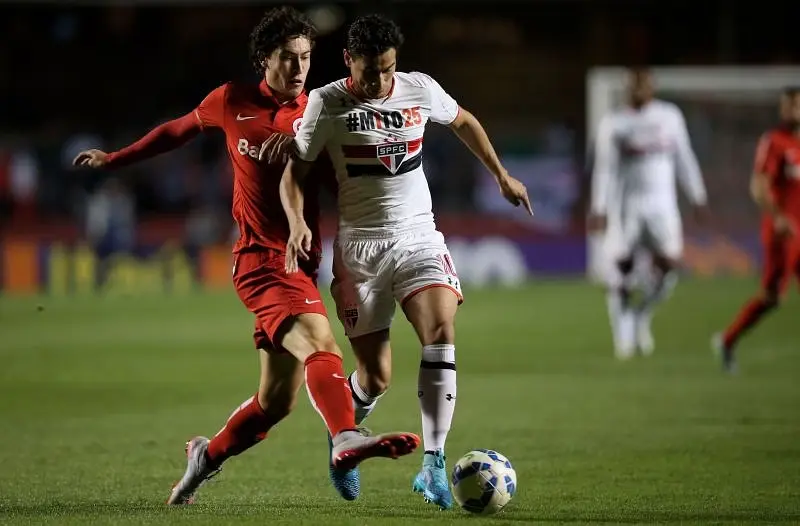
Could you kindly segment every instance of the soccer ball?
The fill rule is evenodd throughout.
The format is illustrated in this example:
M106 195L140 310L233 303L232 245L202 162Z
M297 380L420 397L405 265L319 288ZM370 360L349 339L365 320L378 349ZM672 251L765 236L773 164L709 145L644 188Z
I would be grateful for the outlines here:
M516 472L508 459L496 451L484 449L478 449L469 452L459 459L455 465L452 474L453 495L457 503L465 510L472 513L488 515L500 511L512 498L516 492L517 482Z

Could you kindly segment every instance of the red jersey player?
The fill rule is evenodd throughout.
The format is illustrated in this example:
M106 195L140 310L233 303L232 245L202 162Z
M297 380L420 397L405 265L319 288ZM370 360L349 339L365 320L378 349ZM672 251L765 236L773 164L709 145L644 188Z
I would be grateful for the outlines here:
M289 231L278 190L291 137L299 125L307 100L304 88L315 31L309 20L291 7L269 10L251 35L251 53L254 65L263 78L259 84L228 83L213 90L194 111L158 127L132 145L109 154L93 149L77 155L75 165L96 168L118 168L178 147L205 130L216 128L224 131L228 152L234 171L233 213L241 235L234 248L233 281L242 303L256 316L255 345L261 352L261 374L258 392L239 406L214 438L196 437L187 443L188 466L183 477L173 488L167 504L190 504L199 485L218 472L224 460L240 453L264 439L269 429L289 414L304 379L313 406L319 411L333 440L331 463L337 468L350 469L371 456L397 457L415 450L420 438L407 432L366 437L356 429L353 404L339 349L335 342L315 280L321 251L319 243L311 247L312 256L302 271L288 276L284 269L285 249ZM307 219L317 228L318 207L313 203Z
M724 369L730 372L735 369L734 349L742 335L778 305L781 296L786 290L792 275L800 281L800 87L786 88L781 96L780 107L782 122L780 126L764 134L757 148L754 173L751 183L751 192L755 201L763 211L761 233L764 255L761 292L744 306L734 321L723 334L714 337L714 347L721 355Z

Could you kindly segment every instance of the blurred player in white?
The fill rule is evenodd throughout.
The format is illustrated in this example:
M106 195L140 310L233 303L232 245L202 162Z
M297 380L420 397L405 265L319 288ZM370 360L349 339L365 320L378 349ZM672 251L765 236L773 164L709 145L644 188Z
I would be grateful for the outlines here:
M459 279L442 234L436 228L429 189L422 165L424 128L429 121L448 126L491 171L503 196L516 207L521 204L532 214L525 186L509 175L500 162L481 124L426 74L396 72L396 56L404 38L395 23L375 14L357 19L350 27L344 58L352 76L312 91L295 142L298 156L286 167L281 186L282 199L292 231L287 256L287 272L297 271L297 255L305 259L312 235L303 218L302 184L309 165L325 149L337 170L340 224L334 259L333 293L339 315L358 361L357 369L350 377L358 419L364 419L388 387L391 376L391 353L389 333L397 301L415 329L422 347L418 386L425 451L422 469L413 482L413 489L441 508L449 508L452 502L445 465L444 449L454 410L456 395L455 340L454 317L462 297ZM344 478L358 475L352 472L330 475Z
M676 187L676 178L701 219L706 215L706 191L697 160L691 144L682 112L675 104L655 99L652 74L646 69L634 69L629 72L628 101L626 106L605 116L600 123L596 138L589 229L595 232L605 232L604 247L606 258L614 262L606 277L608 288L608 307L616 356L622 359L631 358L637 350L643 354L651 354L655 346L651 331L651 319L655 307L669 296L677 281L677 270L683 251L683 234ZM634 305L631 296L636 258L643 249L651 256L652 267L640 302Z

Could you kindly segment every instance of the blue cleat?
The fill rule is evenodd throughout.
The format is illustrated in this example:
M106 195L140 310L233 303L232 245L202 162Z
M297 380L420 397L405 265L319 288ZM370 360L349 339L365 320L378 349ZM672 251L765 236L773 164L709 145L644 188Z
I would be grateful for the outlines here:
M351 469L343 469L334 467L332 459L332 455L333 445L332 438L328 435L329 452L328 456L329 466L329 473L330 479L334 487L343 499L350 501L354 500L359 496L360 490L360 475L358 467Z
M448 509L452 507L452 497L445 465L446 458L442 450L437 450L433 452L426 451L423 458L423 464L422 469L416 476L413 482L413 491L417 493L421 493L426 502L435 504L442 509Z

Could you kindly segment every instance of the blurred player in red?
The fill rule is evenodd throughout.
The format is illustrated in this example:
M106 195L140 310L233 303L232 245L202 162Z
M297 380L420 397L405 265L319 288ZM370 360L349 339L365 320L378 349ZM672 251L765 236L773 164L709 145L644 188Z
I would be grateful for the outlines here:
M140 161L181 146L201 132L214 128L223 130L234 173L233 214L241 234L234 248L233 281L242 303L256 316L255 345L260 351L260 381L257 394L245 401L233 412L222 429L210 440L199 435L187 443L188 466L183 477L173 488L167 504L188 504L201 484L219 471L222 462L264 440L269 430L290 413L304 379L312 405L320 413L334 442L330 461L339 468L350 469L371 456L395 457L413 452L420 440L415 434L403 433L367 436L356 429L351 392L342 365L341 352L334 339L315 279L322 251L316 234L312 257L300 272L287 275L284 266L289 227L280 202L278 189L293 134L299 126L308 99L303 88L309 68L315 29L307 18L292 8L270 9L251 34L250 51L255 68L262 77L260 83L227 83L213 90L192 112L159 126L135 143L111 154L94 149L80 153L74 161L77 166L114 169ZM309 188L310 207L306 207L308 224L318 229L317 188Z
M730 372L735 370L734 349L740 338L769 312L777 307L793 276L800 281L800 86L784 89L780 103L781 125L763 135L757 148L754 172L751 182L751 195L763 212L761 233L764 255L761 292L746 303L732 324L721 334L715 336L713 344L716 351L720 353L724 369Z

